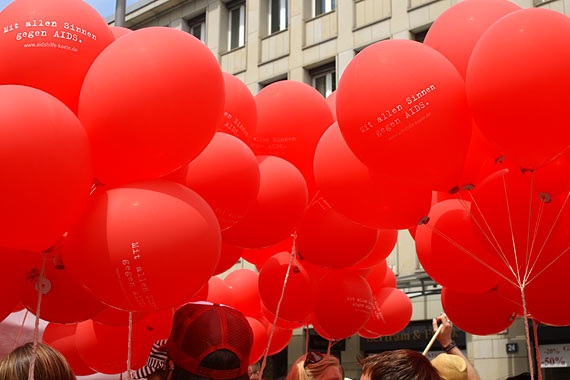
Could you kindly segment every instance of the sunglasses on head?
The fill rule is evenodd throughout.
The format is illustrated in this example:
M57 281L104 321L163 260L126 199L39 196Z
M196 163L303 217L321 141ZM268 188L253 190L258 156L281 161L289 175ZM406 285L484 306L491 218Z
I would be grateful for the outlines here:
M305 368L310 364L314 364L320 362L322 359L323 361L324 355L322 354L323 353L310 351L306 354L306 358L304 362L304 366Z

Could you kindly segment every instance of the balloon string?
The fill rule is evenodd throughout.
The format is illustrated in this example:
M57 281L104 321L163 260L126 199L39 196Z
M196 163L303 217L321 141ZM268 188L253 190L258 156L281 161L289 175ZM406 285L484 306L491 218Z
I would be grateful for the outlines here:
M127 378L128 380L132 380L131 365L132 341L133 316L133 315L132 311L129 311L129 321L128 342L128 346L127 367Z
M539 323L533 317L533 330L535 346L536 361L538 369L537 371L538 373L538 380L542 380L541 361L539 348L539 344L537 335L537 331Z
M503 172L502 177L504 187L505 199L507 208L507 212L511 234L515 262L517 275L516 276L517 282L518 280L519 285L522 285L520 273L520 267L518 263L518 258L515 239L514 235L514 231L512 223L512 219L510 210L510 206L505 178L505 174Z
M308 322L305 327L306 334L305 349L305 355L309 354L308 353L309 345L309 327Z
M469 251L440 231L428 223L427 225L431 230L439 235L461 251L465 253L498 275L517 288L520 287L514 282L503 274L487 263Z
M259 374L259 379L263 379L262 375L265 368L268 354L271 344L277 322L280 310L289 276L290 272L296 253L296 242L297 236L295 232L293 239L292 248L289 264L285 276L280 298L277 307L274 319L266 349L265 349L262 363Z
M524 287L523 285L520 289L521 289L521 296L523 304L523 310L524 316L523 314L525 329L527 348L527 350L531 380L534 380L534 365L533 367L531 348L530 339L529 328L527 316L527 311Z
M536 239L538 235L539 226L542 218L544 207L544 202L540 202L537 218L537 221L535 225L535 229L533 238L532 243L530 249L529 257L529 261L527 264L524 283L528 280L528 279L530 271L529 272L530 265L530 261L532 257L532 254L534 250Z
M565 254L570 250L570 247L568 247L557 257L547 265L538 273L532 278L528 281L527 280L526 285L528 285L538 277L551 266L557 261Z
M13 345L12 350L13 350L18 346L19 342L19 340L23 331L28 314L29 314L29 310L26 309L26 311L23 319L19 330Z
M327 356L327 357L330 356L331 348L332 344L332 340L328 340Z
M37 354L37 349L39 329L40 311L42 298L43 294L43 290L46 258L47 256L47 251L44 251L42 258L42 265L39 277L37 283L38 298L36 310L36 315L34 331L34 335L32 349L32 357L31 357L28 375L28 380L34 380L34 373L35 365Z
M534 171L531 171L531 177L529 203L528 227L527 232L527 239L525 257L525 272L523 282L523 284L527 277L529 265L529 246L530 238L531 220L533 199L534 177ZM538 222L536 226L538 226ZM535 231L536 233L536 228Z
M472 202L476 207L497 245L496 247L487 234L484 230L462 198L460 194L461 193L457 193L458 198L466 211L479 229L483 234L491 246L499 256L508 269L509 268L513 274L513 276L516 276L512 267L508 261L490 227L487 222L476 201L472 194L469 192Z
M544 249L563 211L568 200L570 195L570 193L568 193L555 220L549 231L549 232L538 253L529 272L527 277L531 277L530 276L536 265L540 257L540 256ZM561 257L566 251L566 249L563 253L547 266L548 267L551 265ZM539 274L543 272L545 270L542 270ZM535 279L538 275L534 277ZM527 284L531 282L529 280L529 282Z

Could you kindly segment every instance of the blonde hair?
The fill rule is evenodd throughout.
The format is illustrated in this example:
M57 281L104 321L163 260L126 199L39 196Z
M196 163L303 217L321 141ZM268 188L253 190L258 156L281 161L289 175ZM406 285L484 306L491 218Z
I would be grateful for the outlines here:
M327 356L323 354L323 359L316 363L308 364L305 368L304 364L306 355L299 357L292 366L285 380L317 380L329 366L336 366L339 370L340 374L344 379L344 371L339 361L335 356L329 355Z
M50 347L38 342L36 352L36 359L34 369L34 378L41 380L77 380L69 364L61 353ZM15 349L0 361L0 380L27 380L30 363L32 356L32 343L28 343Z

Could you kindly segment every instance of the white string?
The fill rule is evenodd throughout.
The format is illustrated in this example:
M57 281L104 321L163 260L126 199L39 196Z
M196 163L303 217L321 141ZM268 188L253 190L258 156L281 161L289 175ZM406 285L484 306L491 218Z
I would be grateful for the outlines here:
M524 321L526 338L527 348L527 352L529 364L531 379L532 380L534 380L534 368L532 358L529 329L527 315L526 299L525 298L524 286L522 286L521 289L521 294L523 305Z
M510 210L510 205L509 203L505 177L504 173L503 172L502 177L504 188L505 197L507 208L507 213L508 215L510 228L513 247L514 255L515 262L517 275L516 278L520 286L522 283L521 284L520 268L518 262L518 257L516 248L516 244L514 236L514 232L513 228L511 215Z
M529 264L529 244L530 240L531 218L532 213L533 195L534 175L534 171L531 171L531 184L530 188L529 207L529 213L528 222L527 237L525 257L525 272L523 282L526 280L528 272ZM538 228L538 221L535 227L535 235Z
M132 311L129 311L129 321L128 342L128 347L127 368L127 378L128 380L132 380L131 366L131 362L132 346L131 348L132 340L133 316L133 315Z

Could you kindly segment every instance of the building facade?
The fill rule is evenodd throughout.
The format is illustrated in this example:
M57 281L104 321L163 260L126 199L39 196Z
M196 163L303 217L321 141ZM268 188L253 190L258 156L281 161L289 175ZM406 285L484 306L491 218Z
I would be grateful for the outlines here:
M217 58L223 71L233 74L242 80L254 94L266 85L282 79L301 81L311 85L326 97L334 90L342 73L354 56L366 46L385 39L413 39L421 42L435 19L459 0L187 0L142 0L127 8L126 27L133 29L155 26L172 27L191 33L205 43ZM398 347L415 347L408 337L416 330L425 335L431 324L431 319L441 313L440 288L423 271L417 259L414 241L407 231L400 231L397 245L388 260L398 279L398 286L411 296L414 309L410 331L371 342L354 336L336 345L333 351L341 358L347 377L356 378L360 375L356 357ZM528 370L523 321L519 318L502 334L482 337L464 334L461 345L483 380L501 380ZM290 346L274 365L287 368L305 349L305 330L296 330ZM570 15L570 0L512 0L522 7L544 7ZM553 368L545 372L544 380L569 379L569 368ZM563 350L570 340L559 335L557 341L544 349L552 353L555 346ZM308 331L312 349L323 349L322 343ZM239 262L234 268L249 266L244 262ZM284 372L276 368L274 373Z

